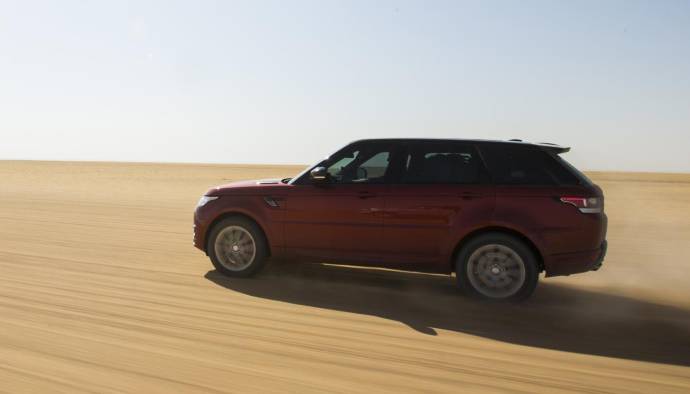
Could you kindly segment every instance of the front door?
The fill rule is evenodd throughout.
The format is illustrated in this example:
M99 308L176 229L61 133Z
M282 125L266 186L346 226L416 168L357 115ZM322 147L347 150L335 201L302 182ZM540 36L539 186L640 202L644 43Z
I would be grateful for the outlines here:
M320 165L327 168L328 176L326 182L312 183L307 175L304 180L298 180L289 191L286 201L286 212L284 225L286 248L292 255L345 262L374 261L378 259L382 251L383 215L388 187L387 180L390 175L391 163L395 158L390 144L369 142L361 144L354 144L338 152Z

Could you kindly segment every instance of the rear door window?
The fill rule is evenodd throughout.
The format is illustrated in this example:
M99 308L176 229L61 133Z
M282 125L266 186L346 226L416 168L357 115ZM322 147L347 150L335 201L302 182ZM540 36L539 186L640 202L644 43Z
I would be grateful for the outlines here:
M482 171L482 164L478 157L476 150L473 146L453 143L418 143L409 145L401 176L401 183L410 184L475 184L480 183Z
M489 171L493 178L495 184L536 185L579 185L580 181L564 164L551 154L539 148L496 144L481 146L481 151Z

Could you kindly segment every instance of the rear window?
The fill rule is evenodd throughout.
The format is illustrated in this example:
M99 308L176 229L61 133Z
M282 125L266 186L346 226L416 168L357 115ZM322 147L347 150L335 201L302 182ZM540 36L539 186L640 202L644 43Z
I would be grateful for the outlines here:
M571 164L560 155L554 155L556 159L563 165L573 174L578 178L581 184L590 185L592 184L592 181L583 173Z
M497 145L487 145L480 148L489 170L496 184L533 185L576 185L581 184L580 179L566 166L565 162L556 155L537 148L495 144Z

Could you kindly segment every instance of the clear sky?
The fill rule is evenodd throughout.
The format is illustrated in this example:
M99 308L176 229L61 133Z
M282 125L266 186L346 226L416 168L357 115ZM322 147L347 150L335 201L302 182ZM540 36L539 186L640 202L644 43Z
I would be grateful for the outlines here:
M565 158L584 169L690 172L690 1L258 1L0 1L0 159L36 159L250 163L311 163L351 140L368 137L519 138L560 143L574 148Z

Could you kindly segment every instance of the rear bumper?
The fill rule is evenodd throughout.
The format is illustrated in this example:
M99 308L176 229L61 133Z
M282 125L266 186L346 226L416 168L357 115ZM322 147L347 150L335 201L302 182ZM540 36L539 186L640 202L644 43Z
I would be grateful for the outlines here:
M608 241L604 240L600 248L600 254L599 256L590 270L594 271L598 270L603 264L603 262L607 252L607 242Z
M599 248L589 251L551 255L545 262L546 277L567 275L597 270L602 266L607 250L607 242L605 239Z

